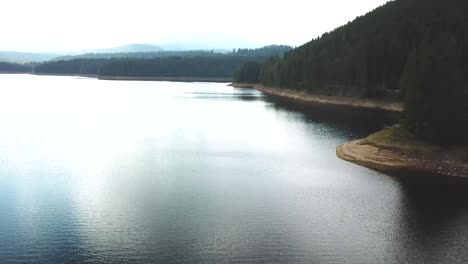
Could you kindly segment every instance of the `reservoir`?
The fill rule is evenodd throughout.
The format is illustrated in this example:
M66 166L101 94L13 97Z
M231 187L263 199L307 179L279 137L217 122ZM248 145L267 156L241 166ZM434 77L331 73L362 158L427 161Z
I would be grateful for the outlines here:
M271 98L254 89L238 89L217 83L185 83L171 82L105 81L85 78L23 75L0 75L0 263L468 263L468 183L459 180L434 178L427 175L387 175L340 160L334 153L337 145L363 137L393 123L394 119L381 113L294 105Z

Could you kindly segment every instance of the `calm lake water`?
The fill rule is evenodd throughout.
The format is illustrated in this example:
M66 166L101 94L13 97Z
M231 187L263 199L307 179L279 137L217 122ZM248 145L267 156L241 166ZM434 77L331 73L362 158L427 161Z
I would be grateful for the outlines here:
M294 106L273 100L254 90L232 88L222 84L153 82L115 82L81 78L16 75L0 75L0 263L323 263L468 263L468 186L466 182L432 179L427 176L406 175L393 177L340 160L334 154L337 145L366 135L392 122L380 114Z

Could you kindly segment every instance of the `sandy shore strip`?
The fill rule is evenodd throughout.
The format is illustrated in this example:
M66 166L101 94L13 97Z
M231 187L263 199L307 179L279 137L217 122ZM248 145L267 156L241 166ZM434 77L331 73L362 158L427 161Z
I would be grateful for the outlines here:
M237 88L254 88L265 93L266 94L296 101L331 105L342 106L373 110L377 110L400 113L404 110L402 102L392 102L369 99L365 99L353 97L329 96L312 94L302 91L297 91L289 89L283 89L270 88L257 84L234 83L230 85Z
M383 146L376 145L369 142L365 139L351 142L337 147L336 152L337 156L342 159L351 162L373 169L384 172L393 173L404 173L411 172L462 178L468 179L468 163L450 159L432 158L424 156L403 148Z

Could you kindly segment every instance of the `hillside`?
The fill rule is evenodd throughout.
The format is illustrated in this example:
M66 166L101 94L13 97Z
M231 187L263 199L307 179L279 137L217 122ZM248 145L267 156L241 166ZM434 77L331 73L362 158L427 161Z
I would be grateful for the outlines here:
M135 53L141 54L156 53L162 51L162 48L153 45L145 44L131 44L129 45L104 49L97 49L72 53L69 55L50 53L33 53L10 51L0 51L0 61L15 63L32 63L30 62L40 63L53 60L64 60L73 59L94 58L99 59L103 58L126 57L138 57Z
M272 45L256 49L241 49L225 54L212 51L164 51L156 52L101 54L90 54L78 56L64 57L49 62L38 64L35 68L35 73L40 74L59 74L82 75L92 75L110 77L189 77L212 78L232 78L236 70L243 64L247 62L252 62L261 63L274 56L282 57L286 51L290 49L288 46L280 46Z
M396 0L388 3L357 19L302 46L290 52L284 60L275 59L264 65L261 78L262 84L274 87L285 87L297 89L302 89L325 94L373 97L383 96L388 90L400 90L399 83L410 54L425 40L431 41L435 38L455 39L459 45L466 47L468 40L468 2L459 0ZM465 48L462 55L466 61L467 53Z

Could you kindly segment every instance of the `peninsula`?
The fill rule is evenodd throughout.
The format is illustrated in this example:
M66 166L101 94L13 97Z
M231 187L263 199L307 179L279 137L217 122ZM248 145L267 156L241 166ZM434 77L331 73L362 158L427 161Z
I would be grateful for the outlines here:
M468 178L468 54L466 33L468 29L467 17L468 5L460 6L457 0L394 0L344 25L286 53L283 58L272 58L263 63L247 62L234 75L235 87L251 86L270 95L297 101L394 112L400 115L400 123L366 138L337 147L337 155L342 159L375 169L390 172L409 171ZM445 23L439 23L442 17Z

